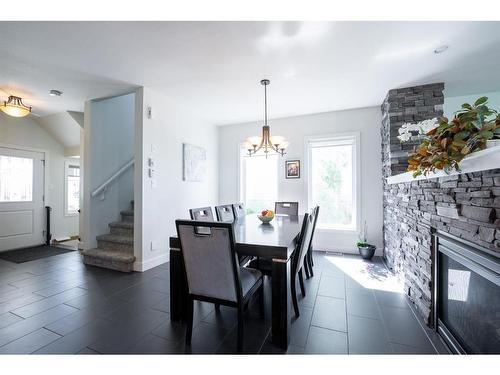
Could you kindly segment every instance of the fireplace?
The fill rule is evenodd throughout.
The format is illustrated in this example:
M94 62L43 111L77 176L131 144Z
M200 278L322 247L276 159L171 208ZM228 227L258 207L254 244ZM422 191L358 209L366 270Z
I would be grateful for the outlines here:
M450 350L455 353L488 354L500 354L500 255L477 245L442 232L437 231L433 234L434 254L434 266L433 317L435 328Z

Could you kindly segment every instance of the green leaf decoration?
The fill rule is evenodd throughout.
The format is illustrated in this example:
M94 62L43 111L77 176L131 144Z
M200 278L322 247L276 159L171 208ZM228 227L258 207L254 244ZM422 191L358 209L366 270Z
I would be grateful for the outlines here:
M481 105L487 102L488 100L488 98L484 96L479 98L475 101L474 106L476 106L476 107Z
M436 170L443 170L448 173L453 170L460 171L460 162L469 154L485 149L487 140L494 139L500 139L500 116L497 111L487 106L488 97L480 97L472 104L464 103L459 111L455 112L455 116L451 121L444 117L440 117L438 127L428 133L425 139L409 156L408 161L409 165L408 170L412 172L414 177L425 175Z

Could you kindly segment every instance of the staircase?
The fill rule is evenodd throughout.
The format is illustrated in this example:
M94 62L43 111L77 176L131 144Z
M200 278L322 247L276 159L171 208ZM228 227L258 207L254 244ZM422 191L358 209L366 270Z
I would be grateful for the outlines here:
M121 221L109 223L110 233L97 236L97 248L85 250L82 251L83 260L84 264L125 272L131 272L133 269L133 264L135 260L134 251L134 202L131 200L131 209L127 210L121 211Z

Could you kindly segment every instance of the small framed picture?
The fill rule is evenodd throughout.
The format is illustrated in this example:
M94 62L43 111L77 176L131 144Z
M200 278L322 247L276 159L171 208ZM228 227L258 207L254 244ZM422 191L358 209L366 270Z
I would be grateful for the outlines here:
M288 160L286 161L285 162L285 175L286 179L296 179L300 178L300 160Z

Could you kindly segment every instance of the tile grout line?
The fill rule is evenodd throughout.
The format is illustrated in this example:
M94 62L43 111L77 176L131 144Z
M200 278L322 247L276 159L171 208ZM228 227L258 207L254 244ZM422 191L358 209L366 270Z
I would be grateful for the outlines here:
M349 335L349 323L347 309L347 282L345 272L344 275L344 297L345 304L344 302L345 308L345 314L346 326L346 330L347 354L350 354Z
M430 338L425 327L423 327L419 317L418 317L413 309L410 301L407 295L405 293L404 295L404 300L412 314L418 323L419 327L421 328L425 335L427 339L430 343L435 352L435 353L439 353L433 342ZM387 270L392 274L395 276L397 276L387 265L383 256L382 258L382 263ZM382 309L377 298L375 297L378 306L380 310L381 311L383 310ZM387 326L384 319L382 319L383 321L384 326L387 333ZM412 347L414 346L404 344L402 343L398 343L394 341L394 344L395 343ZM389 340L390 344L393 341ZM391 348L392 350L392 345Z

